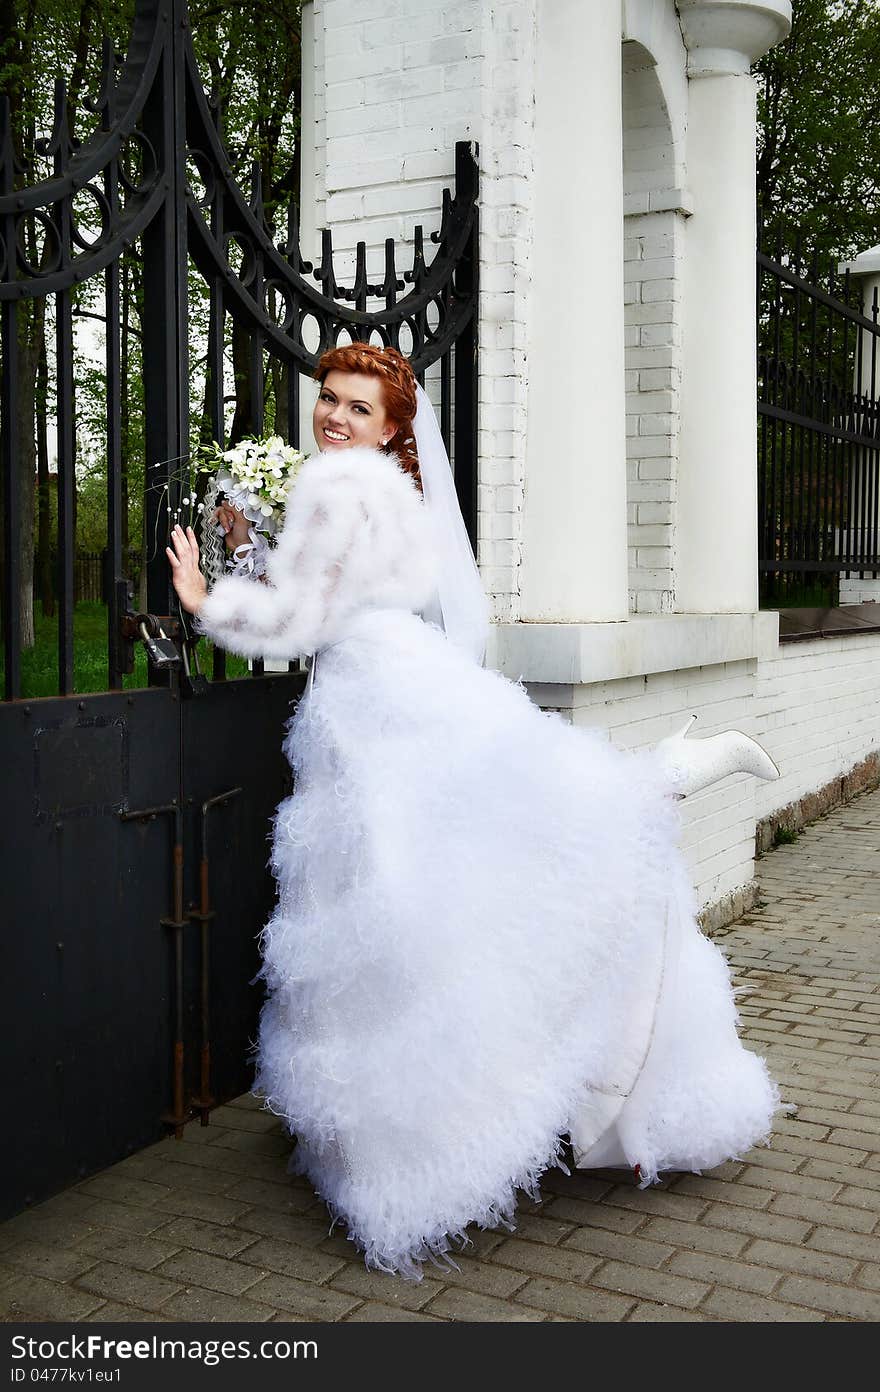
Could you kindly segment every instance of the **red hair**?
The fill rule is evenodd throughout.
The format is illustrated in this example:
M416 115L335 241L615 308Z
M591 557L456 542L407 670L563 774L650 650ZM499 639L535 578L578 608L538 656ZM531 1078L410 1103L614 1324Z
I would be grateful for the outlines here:
M381 380L383 404L390 421L396 428L391 440L383 448L385 452L396 455L402 468L414 478L421 490L421 483L417 451L412 429L417 406L416 395L416 379L409 361L393 347L380 348L372 344L358 342L333 348L321 355L314 376L322 384L330 371L361 373Z

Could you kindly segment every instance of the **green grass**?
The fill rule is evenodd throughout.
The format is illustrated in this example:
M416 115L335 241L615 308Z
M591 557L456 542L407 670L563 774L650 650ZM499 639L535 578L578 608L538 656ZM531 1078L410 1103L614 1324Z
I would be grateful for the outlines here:
M108 690L108 642L106 605L97 601L82 601L74 607L74 691L79 694ZM22 699L58 695L58 617L44 617L41 606L35 608L35 644L33 648L23 650L21 658L22 677L21 688ZM123 675L123 689L143 688L148 685L146 653L142 643L137 643L134 650L135 662L133 673ZM227 677L247 676L248 668L246 660L228 655L226 665ZM198 650L202 670L210 677L213 647L202 638ZM0 687L4 676L4 655L0 648Z

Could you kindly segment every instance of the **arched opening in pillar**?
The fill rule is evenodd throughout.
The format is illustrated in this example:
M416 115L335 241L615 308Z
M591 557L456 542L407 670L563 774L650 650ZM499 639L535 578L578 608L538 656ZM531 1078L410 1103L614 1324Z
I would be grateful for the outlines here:
M683 225L680 172L671 120L654 57L639 42L627 41L622 44L624 238L624 288L627 448L628 583L630 613L659 614L675 609L674 540L681 360L681 277Z

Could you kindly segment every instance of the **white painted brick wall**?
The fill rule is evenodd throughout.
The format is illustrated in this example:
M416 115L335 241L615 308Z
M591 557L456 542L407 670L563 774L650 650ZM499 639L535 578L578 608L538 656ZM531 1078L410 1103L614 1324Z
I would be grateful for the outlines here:
M639 614L662 614L675 608L674 532L675 528L675 484L678 462L678 389L681 378L681 298L682 218L675 212L626 217L624 255L627 392L627 472L629 572L629 611ZM661 526L667 531L657 551L657 541L644 535L646 527ZM628 188L627 152L624 156L624 188Z
M683 181L683 170L677 162L671 126L654 69L625 69L623 77L623 113L624 207L632 211L625 219L624 243L625 357L626 371L629 610L639 614L671 612L675 606L675 489L677 473L679 392L681 369L681 276L683 249L683 216L674 210L648 212L651 192L670 190Z
M534 88L535 0L313 0L317 92L315 130L317 225L333 227L337 277L343 285L353 276L356 241L366 241L368 276L380 279L386 236L411 249L414 225L422 223L427 234L437 226L443 186L452 186L455 141L474 138L480 145L481 191L480 395L478 557L496 619L517 619L526 411L526 306L531 238L531 135ZM318 257L317 247L303 247L304 257Z
M758 816L764 817L847 772L880 745L880 702L876 699L880 683L880 634L781 644L777 658L760 662L755 702L755 730L779 765L783 776L777 783L761 785L757 795Z
M876 579L867 574L864 578L855 575L848 577L841 575L839 585L839 601L841 605L869 602L880 602L880 578Z

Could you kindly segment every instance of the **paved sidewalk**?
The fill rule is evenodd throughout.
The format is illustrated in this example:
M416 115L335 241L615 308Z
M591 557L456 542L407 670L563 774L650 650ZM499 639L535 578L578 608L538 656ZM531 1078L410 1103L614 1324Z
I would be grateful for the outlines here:
M771 1149L760 1149L701 1177L686 1175L644 1192L616 1176L547 1174L542 1205L525 1204L516 1234L478 1232L457 1273L432 1272L419 1284L368 1272L342 1234L328 1236L326 1212L307 1185L284 1174L288 1147L275 1121L247 1097L215 1111L211 1127L188 1126L183 1142L164 1141L0 1226L0 1312L5 1319L190 1321L207 1320L746 1321L872 1321L880 1318L880 791L840 809L758 863L764 903L719 937L749 995L740 1002L747 1040L767 1055L798 1115L780 1119Z

